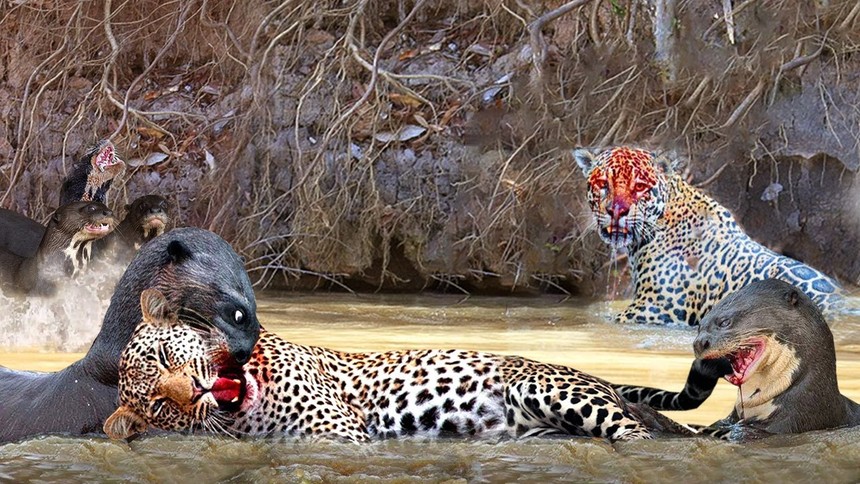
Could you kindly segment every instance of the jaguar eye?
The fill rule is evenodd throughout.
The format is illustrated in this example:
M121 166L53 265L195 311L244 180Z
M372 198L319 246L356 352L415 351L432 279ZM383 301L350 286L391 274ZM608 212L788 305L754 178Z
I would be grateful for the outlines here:
M163 344L159 344L157 352L160 365L166 369L170 367L169 359L168 358Z
M240 323L243 321L244 317L244 313L240 310L236 310L235 315L235 321L236 323Z
M638 193L644 192L651 188L649 184L642 182L637 182L634 186L634 191Z
M153 416L157 416L162 409L166 399L164 398L159 398L152 403L151 410Z

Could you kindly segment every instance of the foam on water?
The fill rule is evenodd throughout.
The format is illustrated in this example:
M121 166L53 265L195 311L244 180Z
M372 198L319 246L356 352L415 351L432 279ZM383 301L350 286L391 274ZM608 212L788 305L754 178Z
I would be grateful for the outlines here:
M0 306L5 309L0 316L0 349L35 349L49 351L73 352L86 350L98 334L114 288L125 269L125 265L98 264L95 268L73 279L68 279L57 285L57 293L52 297L0 295Z

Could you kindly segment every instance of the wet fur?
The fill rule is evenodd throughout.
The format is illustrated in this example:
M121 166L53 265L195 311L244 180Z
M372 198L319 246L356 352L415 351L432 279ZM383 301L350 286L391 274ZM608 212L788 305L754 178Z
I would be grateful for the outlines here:
M242 361L248 359L259 333L254 293L240 258L224 240L207 230L184 228L172 231L146 245L136 256L117 285L98 335L86 356L63 370L53 373L40 373L16 371L0 367L0 443L43 434L61 433L74 435L101 431L104 421L116 408L119 358L141 318L140 293L148 287L160 288L171 303L188 307L204 316L223 334L233 358ZM247 308L249 318L241 325L235 325L231 319L236 304Z

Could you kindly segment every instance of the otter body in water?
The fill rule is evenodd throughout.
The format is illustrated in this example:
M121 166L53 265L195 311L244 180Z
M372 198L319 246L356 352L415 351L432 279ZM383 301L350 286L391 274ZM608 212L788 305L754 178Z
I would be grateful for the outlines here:
M702 320L694 346L696 357L683 392L676 393L652 388L616 386L616 390L629 401L646 404L658 410L685 410L698 407L711 393L719 378L723 377L740 389L734 411L726 418L714 424L706 433L735 440L742 440L774 434L785 434L860 425L860 406L840 393L837 380L835 347L832 334L820 310L812 300L797 287L777 279L769 279L752 283L721 300Z
M62 272L69 276L76 276L88 263L92 254L92 243L108 234L117 225L112 213L104 204L97 202L73 202L62 207L55 211L50 220L35 254L31 257L22 257L10 252L0 251L0 274L4 288L19 292L30 293L49 272Z
M860 425L860 405L840 394L836 371L836 357L833 336L821 312L813 301L797 287L776 279L755 282L725 298L702 320L694 346L696 357L701 359L728 358L733 370L725 378L740 389L734 412L716 425L720 427L732 426L733 437L743 438L769 434L782 434Z
M117 285L99 333L86 356L63 370L53 373L42 373L15 371L0 367L0 443L43 434L60 433L76 435L101 431L104 421L116 408L119 358L141 317L140 296L143 290L151 287L159 289L173 306L183 307L183 317L195 320L196 324L213 327L225 338L229 354L239 365L247 362L259 335L259 327L253 290L240 258L223 239L208 231L192 228L182 228L173 230L145 245L135 257Z

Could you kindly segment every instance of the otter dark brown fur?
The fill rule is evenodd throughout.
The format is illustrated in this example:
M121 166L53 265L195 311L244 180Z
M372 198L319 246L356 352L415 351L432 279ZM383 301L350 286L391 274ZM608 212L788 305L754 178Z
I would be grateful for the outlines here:
M108 140L102 140L91 148L73 165L72 170L62 185L60 196L60 206L73 201L97 201L106 204L106 195L114 179L124 172L125 164L116 154L115 146Z
M51 273L63 272L68 276L74 276L86 267L92 254L92 242L108 234L117 225L112 213L104 204L97 202L73 202L62 207L55 211L50 220L35 254L31 257L22 257L10 252L0 251L0 273L4 289L27 293L35 289L40 280L44 280ZM50 287L51 281L46 281Z
M136 199L126 207L127 212L123 220L112 234L105 238L102 250L109 251L115 260L127 263L142 245L165 232L169 228L171 221L169 215L170 204L166 199L158 195L146 195Z
M180 228L171 231L145 245L134 258L117 285L99 333L86 356L65 369L55 373L39 373L15 371L0 367L0 443L44 434L59 433L76 435L101 431L105 420L116 408L119 358L141 317L140 296L144 289L152 287L159 289L175 307L182 307L186 317L195 319L201 325L214 326L225 336L229 352L239 365L246 363L258 338L260 327L257 319L254 293L241 259L224 240L211 232L194 228Z
M730 427L732 439L742 439L771 434L785 434L860 425L860 406L840 393L837 380L835 347L832 333L817 305L797 287L776 279L753 283L725 298L710 311L701 323L694 347L697 359L728 358L734 371L725 378L740 388L734 412L715 426Z
M95 201L106 204L106 196L113 179L125 171L125 164L116 154L115 148L109 140L102 140L86 152L72 167L61 188L59 207L75 201ZM44 234L45 227L40 223L19 213L5 209L0 209L0 249L28 259L35 255Z
M659 410L684 410L698 407L711 393L720 377L739 387L739 396L733 412L726 418L705 429L705 433L734 440L746 440L774 434L785 434L860 425L860 406L840 393L837 380L835 348L832 333L817 305L797 287L777 279L770 279L752 283L721 300L702 320L694 346L696 357L683 392L675 393L658 389L616 385L616 390L629 401L647 404Z

